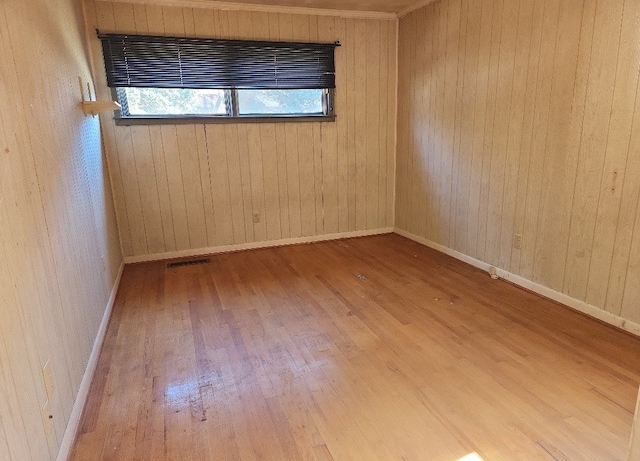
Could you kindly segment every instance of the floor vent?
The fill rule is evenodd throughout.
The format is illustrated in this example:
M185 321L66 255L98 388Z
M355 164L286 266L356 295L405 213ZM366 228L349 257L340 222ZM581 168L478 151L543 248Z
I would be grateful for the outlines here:
M187 260L170 263L167 264L167 268L173 268L185 266L199 265L204 264L208 264L210 261L210 259L206 258L202 259Z

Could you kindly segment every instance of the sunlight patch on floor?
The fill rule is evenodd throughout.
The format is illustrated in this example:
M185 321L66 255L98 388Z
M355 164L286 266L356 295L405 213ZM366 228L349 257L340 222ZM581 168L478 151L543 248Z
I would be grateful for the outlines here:
M463 457L458 459L457 461L484 461L482 457L475 452L471 453L470 453Z

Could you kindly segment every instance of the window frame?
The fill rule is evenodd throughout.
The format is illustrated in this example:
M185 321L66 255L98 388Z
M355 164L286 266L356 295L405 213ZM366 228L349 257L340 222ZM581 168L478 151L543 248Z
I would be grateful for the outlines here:
M176 124L204 124L227 123L266 123L289 122L334 122L336 118L335 111L335 88L324 88L323 93L323 114L288 114L242 115L238 113L238 106L237 89L223 89L227 92L229 99L228 106L231 113L222 115L195 115L191 114L187 115L172 114L164 115L133 115L125 114L119 109L113 112L116 126ZM120 88L110 88L114 100L122 102L119 92Z

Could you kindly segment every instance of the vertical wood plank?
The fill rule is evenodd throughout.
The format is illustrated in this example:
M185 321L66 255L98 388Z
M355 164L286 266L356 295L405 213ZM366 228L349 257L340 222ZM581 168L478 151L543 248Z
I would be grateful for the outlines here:
M600 186L602 182L604 161L609 129L608 119L611 115L618 49L620 40L620 27L622 15L623 0L604 3L598 3L596 7L593 42L585 111L588 115L584 120L573 200L565 276L564 286L569 295L579 299L585 299L596 220L596 215Z
M336 69L335 109L337 116L336 124L338 143L337 161L338 225L338 232L345 232L349 230L349 214L348 185L349 163L348 158L349 154L348 147L348 123L350 110L348 107L347 94L348 96L347 79L348 71L346 38L347 34L345 29L346 25L346 20L342 18L335 18L336 36L343 45L335 50Z
M476 93L475 112L472 139L473 151L471 163L471 171L469 193L468 234L467 238L468 254L478 258L479 234L479 215L483 157L483 148L485 137L484 128L486 121L486 113L489 76L488 72L490 55L490 40L492 29L492 2L484 0L481 5L481 12L478 60L478 68L476 80L477 89Z
M205 211L201 173L202 166L199 160L198 131L202 130L202 125L178 125L176 129L176 135L179 140L178 161L179 174L181 175L187 221L189 242L189 248L203 248L207 246L207 225L205 217Z
M257 213L257 219L253 219L254 239L257 241L265 241L267 238L267 228L266 223L267 219L265 203L264 183L262 139L260 133L260 126L248 123L246 133L248 149L247 156L249 161L250 179L250 186L253 206L252 211L254 217Z
M520 265L520 272L527 278L534 279L535 249L537 242L537 217L539 213L542 190L544 152L549 122L548 118L551 105L551 100L553 65L556 48L555 40L549 40L548 37L555 37L558 23L559 3L555 0L548 0L544 3L542 22L542 39L538 67L538 84L536 93L535 110L533 122L534 124L529 171L530 176L527 189L525 219L524 227L527 231L523 240Z
M465 160L462 156L461 150L462 130L462 116L464 96L464 68L468 23L468 2L461 1L459 6L457 48L455 57L456 63L456 91L454 111L453 145L452 147L453 157L451 187L452 200L451 205L451 215L450 240L452 248L460 249L463 236L466 236L466 229L459 219L463 213L462 197L460 193L461 186L464 182L464 177L461 177L461 171L464 167Z
M540 55L542 48L542 31L544 7L544 0L537 0L533 5L531 33L531 50L528 64L522 137L522 146L519 156L519 162L518 183L516 192L517 200L514 221L514 234L523 235L523 243L520 248L513 250L511 261L511 270L521 273L521 264L523 260L523 249L526 243L532 241L533 237L529 232L525 233L525 215L527 208L527 200L529 189L529 182L531 175L531 163L535 126L536 102L538 86Z
M201 200L204 213L202 217L204 221L205 231L205 245L210 247L215 245L218 240L216 229L217 225L216 218L216 212L213 201L214 188L211 173L211 161L206 130L206 125L195 125L195 141L196 145L198 162L199 184L201 188L201 198L196 196Z
M211 181L211 198L216 219L215 226L216 240L208 243L211 247L217 244L226 245L234 243L237 234L235 227L237 222L235 216L239 212L238 207L232 206L232 199L231 195L232 187L230 183L229 165L225 140L226 125L206 125L205 134L209 163L207 167Z
M148 128L151 145L151 151L154 174L158 195L160 214L164 238L164 245L165 251L176 251L177 245L175 231L175 225L172 211L169 185L166 162L165 160L162 130L160 126L152 126Z
M634 116L637 107L638 77L640 66L640 49L638 45L640 38L640 6L637 2L625 1L623 7L612 107L610 116L606 149L597 213L587 287L586 301L590 304L600 306L617 311L620 289L615 280L625 273L613 265L613 257L616 241L622 232L628 233L629 229L625 222L620 222L622 209L624 189L637 187L640 170L633 167L632 158L635 151L631 150ZM612 283L612 296L608 299L608 287Z
M224 134L223 138L226 148L226 161L228 178L231 213L233 221L233 227L234 243L243 243L250 240L249 235L252 235L252 225L247 229L247 222L252 223L252 217L247 215L246 210L251 210L250 203L245 203L248 197L250 201L250 195L245 194L242 182L239 148L238 128L234 125L224 125Z
M458 228L456 232L459 250L465 253L469 252L469 207L473 168L474 150L473 127L475 115L478 73L477 75L479 51L480 31L481 23L474 18L482 18L482 0L472 0L467 5L466 36L464 53L463 80L462 96L463 104L461 118L459 122L460 130L460 148L459 152L460 160L458 191L457 219L456 224Z
M396 202L395 188L396 180L396 162L397 132L398 128L397 121L397 96L399 92L397 75L398 71L398 39L399 25L397 21L389 21L387 38L388 42L388 77L387 84L387 107L386 130L387 131L386 160L386 205L385 212L387 227L395 226L395 218L396 214L395 210Z
M558 20L554 69L552 74L553 84L551 92L551 104L548 117L549 125L542 168L542 182L535 251L534 274L536 279L557 290L561 289L565 263L564 244L568 236L571 194L575 178L576 157L565 156L568 151L568 140L571 127L571 119L573 96L572 92L576 87L576 78L582 17L576 13L582 5L582 0L574 2L561 2ZM546 223L540 227L540 222Z
M353 176L355 193L355 229L367 229L367 191L366 187L367 179L367 153L366 140L367 126L369 122L369 115L366 111L366 80L367 74L363 71L367 68L366 57L366 51L354 53L353 101L354 123L353 127L354 131L355 171ZM367 39L366 32L366 20L356 19L354 23L354 50L366 50Z
M163 148L164 163L166 170L166 178L167 182L169 203L171 208L171 216L175 233L176 249L181 250L190 248L188 215L183 182L183 176L180 159L181 151L181 144L178 139L178 133L185 134L185 128L172 125L164 125L160 129ZM184 155L189 155L186 151Z
M530 78L529 71L529 59L531 54L533 27L533 16L534 2L520 1L517 25L516 50L513 79L512 101L510 110L507 145L507 152L505 178L503 194L503 213L501 221L501 233L504 237L500 246L500 267L510 268L513 257L513 252L520 249L513 249L513 242L511 238L515 233L517 217L516 211L520 202L518 194L520 187L519 177L523 168L520 163L520 158L523 148L524 123L526 110L527 82Z
M495 113L493 131L492 153L489 176L489 184L487 231L486 254L492 255L492 262L499 264L498 258L502 241L511 242L511 235L501 235L501 224L503 217L503 201L508 140L508 129L510 121L514 70L515 66L517 23L513 18L518 18L520 3L516 1L505 1L503 7L501 18L502 26L498 56L497 88Z
M366 94L364 103L367 116L366 122L367 126L365 147L366 157L366 186L365 219L367 228L380 228L379 217L380 173L380 96L379 92L380 59L379 51L380 43L380 21L367 20L365 26L367 41L364 55L367 69L365 86Z
M478 192L477 241L476 255L480 260L488 260L486 251L489 214L490 177L492 156L494 122L495 120L498 84L497 75L499 67L499 47L502 30L502 10L504 2L499 0L489 2L491 32L487 38L489 45L489 54L487 68L486 110L483 129L482 160L480 164L480 179Z
M264 196L263 201L265 208L266 230L266 240L276 240L282 238L282 204L280 200L278 162L279 162L276 137L277 133L275 124L260 124L260 136L261 144L264 154L262 161L262 165L264 177Z
M132 127L130 130L136 158L136 173L137 173L141 202L144 209L143 215L147 246L147 251L153 253L160 253L166 251L165 243L166 239L161 218L160 203L156 179L156 172L154 167L151 141L148 127Z

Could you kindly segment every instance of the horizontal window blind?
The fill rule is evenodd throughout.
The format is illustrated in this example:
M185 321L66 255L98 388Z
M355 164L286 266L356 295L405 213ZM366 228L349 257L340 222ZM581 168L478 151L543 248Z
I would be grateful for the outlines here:
M237 89L310 89L335 88L335 73L334 50L339 44L298 43L254 41L115 34L98 34L102 44L108 83L109 87L143 87L204 89L208 88Z

